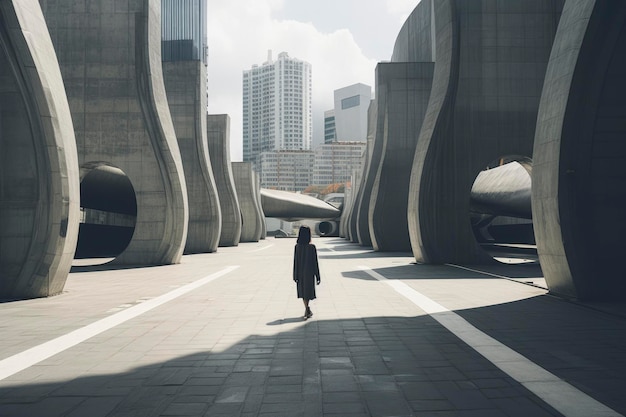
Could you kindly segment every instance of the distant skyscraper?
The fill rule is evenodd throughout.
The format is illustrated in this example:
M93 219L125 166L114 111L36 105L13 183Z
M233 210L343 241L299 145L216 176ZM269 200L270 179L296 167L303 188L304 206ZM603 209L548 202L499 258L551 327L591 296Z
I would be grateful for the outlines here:
M328 144L336 141L336 132L335 115L334 110L329 110L324 112L324 144Z
M161 0L162 16L161 24L162 40L162 58L163 62L176 61L202 61L206 66L207 62L207 0Z
M261 152L280 150L307 150L311 149L312 129L312 97L311 64L294 58L290 58L286 52L279 53L277 61L272 60L271 51L268 51L268 61L259 66L255 65L249 70L243 70L243 160L256 163Z
M365 142L367 138L367 122L368 110L372 95L370 86L364 84L358 83L334 91L335 141L361 141Z

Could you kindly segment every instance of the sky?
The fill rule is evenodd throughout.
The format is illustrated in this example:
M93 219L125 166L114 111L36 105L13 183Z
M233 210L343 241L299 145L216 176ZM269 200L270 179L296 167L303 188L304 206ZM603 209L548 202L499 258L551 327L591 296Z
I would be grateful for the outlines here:
M242 161L242 70L248 70L255 64L260 65L267 60L268 50L272 50L272 54L275 59L280 52L287 52L289 56L311 63L313 78L313 146L323 141L323 112L333 108L333 91L356 83L365 83L373 88L376 63L390 59L397 34L408 16L421 0L208 0L208 42L209 46L208 81L208 110L210 114L230 114L230 145L232 161Z

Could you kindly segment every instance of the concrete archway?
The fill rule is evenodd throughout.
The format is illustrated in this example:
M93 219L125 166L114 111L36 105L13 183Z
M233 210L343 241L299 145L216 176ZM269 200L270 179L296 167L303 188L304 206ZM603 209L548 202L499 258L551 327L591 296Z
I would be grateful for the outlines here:
M531 184L532 162L531 158L516 156L504 156L495 160L477 175L471 188L469 220L477 242L480 247L497 261L504 263L538 262L533 229L531 203Z
M89 164L83 168L83 173L81 183L81 221L77 249L75 258L115 258L126 249L132 238L135 229L137 214L137 204L135 191L130 180L121 169L104 164Z

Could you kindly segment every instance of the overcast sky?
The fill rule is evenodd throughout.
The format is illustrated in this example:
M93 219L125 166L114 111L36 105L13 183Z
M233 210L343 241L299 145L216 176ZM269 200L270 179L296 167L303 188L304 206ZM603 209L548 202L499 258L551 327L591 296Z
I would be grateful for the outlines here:
M374 71L377 62L389 60L398 31L419 0L208 0L208 32L209 56L208 107L211 114L229 114L231 119L231 161L242 161L242 72L251 68L253 64L261 64L267 60L267 53L271 48L274 59L281 52L287 52L292 57L312 63L313 83L313 130L314 144L323 139L323 111L333 108L333 90L357 83L363 83L374 87Z

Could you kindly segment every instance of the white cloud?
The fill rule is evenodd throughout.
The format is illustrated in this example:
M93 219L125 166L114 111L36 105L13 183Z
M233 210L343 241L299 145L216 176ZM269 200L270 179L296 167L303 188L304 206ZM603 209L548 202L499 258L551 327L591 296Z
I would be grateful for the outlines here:
M415 9L416 5L420 3L421 0L386 0L387 9L390 14L395 15L402 19L404 21L409 14Z
M210 0L208 13L209 61L209 113L228 113L231 118L231 158L235 161L242 158L241 103L241 83L242 71L265 61L268 48L273 50L274 56L283 51L288 52L290 56L312 63L313 85L314 139L321 137L323 111L333 107L333 90L359 82L373 86L376 61L366 57L347 28L329 33L322 33L311 24L289 20L277 20L272 17L273 12L278 11L283 5L283 0Z

